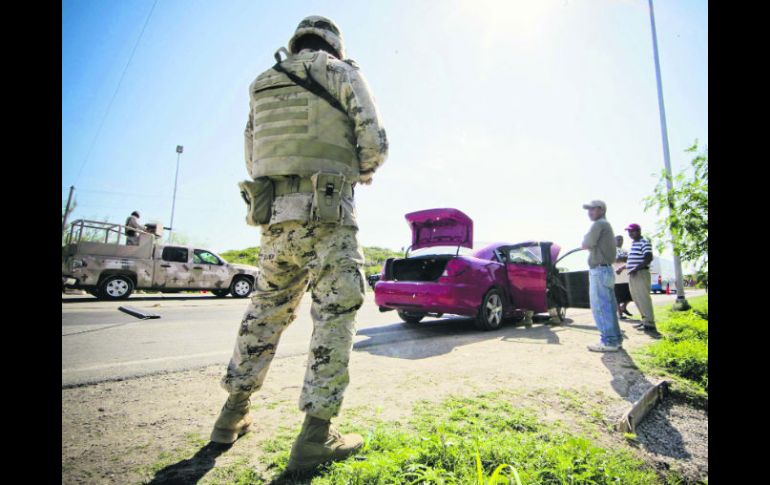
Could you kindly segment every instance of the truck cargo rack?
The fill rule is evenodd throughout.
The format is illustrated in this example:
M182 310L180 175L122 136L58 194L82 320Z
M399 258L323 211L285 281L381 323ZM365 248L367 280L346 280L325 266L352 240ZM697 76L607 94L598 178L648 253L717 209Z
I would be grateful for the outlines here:
M72 222L65 239L65 245L80 243L84 235L84 231L91 230L97 232L104 231L104 237L103 242L101 238L97 241L91 239L90 242L102 242L109 245L109 239L113 234L116 238L116 244L121 244L121 237L127 237L124 232L128 229L125 225L93 220L80 219ZM159 235L140 229L130 228L140 234L147 234L152 236L159 237Z

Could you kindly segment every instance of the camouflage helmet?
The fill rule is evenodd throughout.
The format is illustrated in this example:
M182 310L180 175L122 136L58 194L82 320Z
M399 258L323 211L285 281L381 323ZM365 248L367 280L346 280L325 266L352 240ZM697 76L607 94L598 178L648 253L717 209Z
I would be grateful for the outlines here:
M310 16L305 18L299 23L295 32L289 42L289 51L296 54L295 46L296 40L305 35L315 35L323 39L333 47L337 52L342 60L345 58L345 54L342 36L341 32L337 25L330 19L322 16Z

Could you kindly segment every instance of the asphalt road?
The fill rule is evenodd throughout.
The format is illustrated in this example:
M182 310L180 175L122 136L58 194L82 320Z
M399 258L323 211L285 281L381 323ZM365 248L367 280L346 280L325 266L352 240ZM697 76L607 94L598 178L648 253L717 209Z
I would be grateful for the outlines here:
M218 364L225 366L229 360L241 318L248 304L247 299L219 298L208 295L135 295L123 302L102 302L90 296L62 295L62 386L67 387L165 372L171 372ZM367 292L365 302L358 314L358 332L355 338L354 350L377 346L391 346L399 342L418 344L420 340L428 339L432 342L449 339L464 338L477 332L468 318L453 317L438 319L427 318L418 326L404 326L395 311L381 313L374 303L372 292ZM306 353L312 329L310 314L310 296L306 293L298 310L298 317L284 333L276 353L276 359ZM127 306L161 315L158 319L142 320L117 310L121 306ZM566 315L577 322L592 323L590 310L570 309ZM653 295L653 303L674 299L675 295ZM401 347L405 351L419 351L420 344ZM703 294L702 290L687 295Z

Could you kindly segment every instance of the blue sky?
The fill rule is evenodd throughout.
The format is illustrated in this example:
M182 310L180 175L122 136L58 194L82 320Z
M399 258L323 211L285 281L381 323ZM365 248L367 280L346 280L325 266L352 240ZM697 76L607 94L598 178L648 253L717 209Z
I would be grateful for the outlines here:
M243 132L248 110L248 84L274 63L273 52L286 45L297 23L306 15L319 14L335 19L343 32L348 56L359 63L375 95L390 141L390 156L374 178L374 184L356 190L361 244L399 249L411 240L404 213L434 207L456 207L474 219L477 246L486 241L552 240L567 248L578 246L590 223L581 203L598 198L608 202L608 219L618 234L632 221L651 231L658 217L643 211L642 198L652 192L663 161L647 0L395 1L194 1L154 0L113 1L64 0L62 18L62 200L66 200L68 186L75 185L78 206L73 216L121 221L133 210L140 210L143 220L169 223L178 143L183 145L174 226L192 241L217 251L259 245L259 229L246 226L236 183L246 177L243 155ZM655 10L672 164L676 172L691 158L683 151L697 138L702 146L708 145L708 3L703 0L657 0ZM107 109L135 44L136 49L111 107ZM141 41L136 44L151 10Z

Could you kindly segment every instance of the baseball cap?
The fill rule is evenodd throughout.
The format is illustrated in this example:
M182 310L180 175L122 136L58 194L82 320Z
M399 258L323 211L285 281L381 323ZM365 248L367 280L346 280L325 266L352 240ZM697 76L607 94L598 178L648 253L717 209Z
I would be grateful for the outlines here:
M587 204L583 204L583 209L589 209L595 207L599 207L606 211L606 203L600 200L593 200Z
M624 229L627 231L634 230L641 230L641 226L635 223L633 223Z

